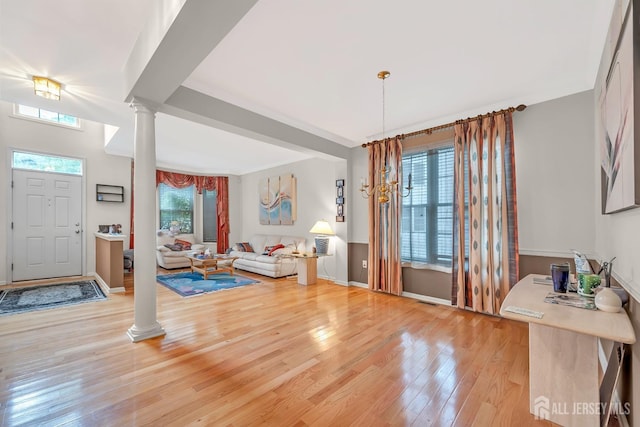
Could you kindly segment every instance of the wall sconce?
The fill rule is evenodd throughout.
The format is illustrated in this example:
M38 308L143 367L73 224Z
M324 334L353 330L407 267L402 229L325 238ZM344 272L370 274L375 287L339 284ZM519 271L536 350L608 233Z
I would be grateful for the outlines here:
M36 95L49 99L56 100L60 100L61 85L60 83L51 79L45 77L39 76L33 76L32 80L34 84L34 91Z

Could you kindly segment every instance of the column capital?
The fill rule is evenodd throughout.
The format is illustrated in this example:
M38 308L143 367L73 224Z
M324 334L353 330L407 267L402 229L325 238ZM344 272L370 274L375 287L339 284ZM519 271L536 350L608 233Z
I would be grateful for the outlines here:
M135 113L139 113L155 115L158 110L156 103L138 97L134 97L130 103L130 107L133 108Z

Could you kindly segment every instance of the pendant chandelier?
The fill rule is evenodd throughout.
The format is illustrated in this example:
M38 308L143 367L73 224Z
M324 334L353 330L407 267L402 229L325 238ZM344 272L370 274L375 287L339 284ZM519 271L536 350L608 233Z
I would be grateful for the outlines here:
M388 169L386 165L379 172L380 176L379 183L371 186L367 183L366 179L361 181L360 192L364 199L376 195L379 203L384 204L389 202L391 193L398 191L399 184L397 180L388 181ZM389 71L383 70L378 73L377 77L382 80L382 139L384 142L385 136L385 81L390 75ZM411 182L411 173L408 176L408 185L403 189L407 192L402 191L401 196L404 197L408 197L412 189Z

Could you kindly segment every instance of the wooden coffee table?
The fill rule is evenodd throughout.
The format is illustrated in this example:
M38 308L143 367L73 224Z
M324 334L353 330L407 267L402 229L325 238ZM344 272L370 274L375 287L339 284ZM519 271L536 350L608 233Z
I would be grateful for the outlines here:
M203 275L204 279L207 280L209 275L224 272L229 272L232 276L234 273L233 262L238 258L224 255L216 255L206 258L200 258L197 256L191 254L186 256L190 260L192 272L197 272Z

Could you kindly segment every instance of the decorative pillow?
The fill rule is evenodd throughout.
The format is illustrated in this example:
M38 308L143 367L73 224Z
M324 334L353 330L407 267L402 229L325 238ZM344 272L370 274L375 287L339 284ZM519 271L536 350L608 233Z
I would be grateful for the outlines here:
M250 243L246 242L243 242L235 244L237 245L238 251L245 252L254 252L253 248L251 247Z
M228 248L225 252L225 254L229 255L233 249L235 248L232 247Z
M182 251L182 247L183 248L181 244L168 244L170 243L163 245L168 248L172 251Z
M192 245L191 242L179 239L175 239L175 242L173 243L181 245L183 250L191 250Z
M295 246L289 245L288 245L283 248L275 250L272 254L272 256L281 255L287 255L292 254L295 249Z
M281 249L285 247L283 244L278 244L276 245L270 246L266 246L265 249L265 253L264 251L263 255L273 256L272 255L276 250Z
M263 249L262 255L269 255L269 253L275 246L276 245L268 246L270 245L266 246L265 245L264 251Z

